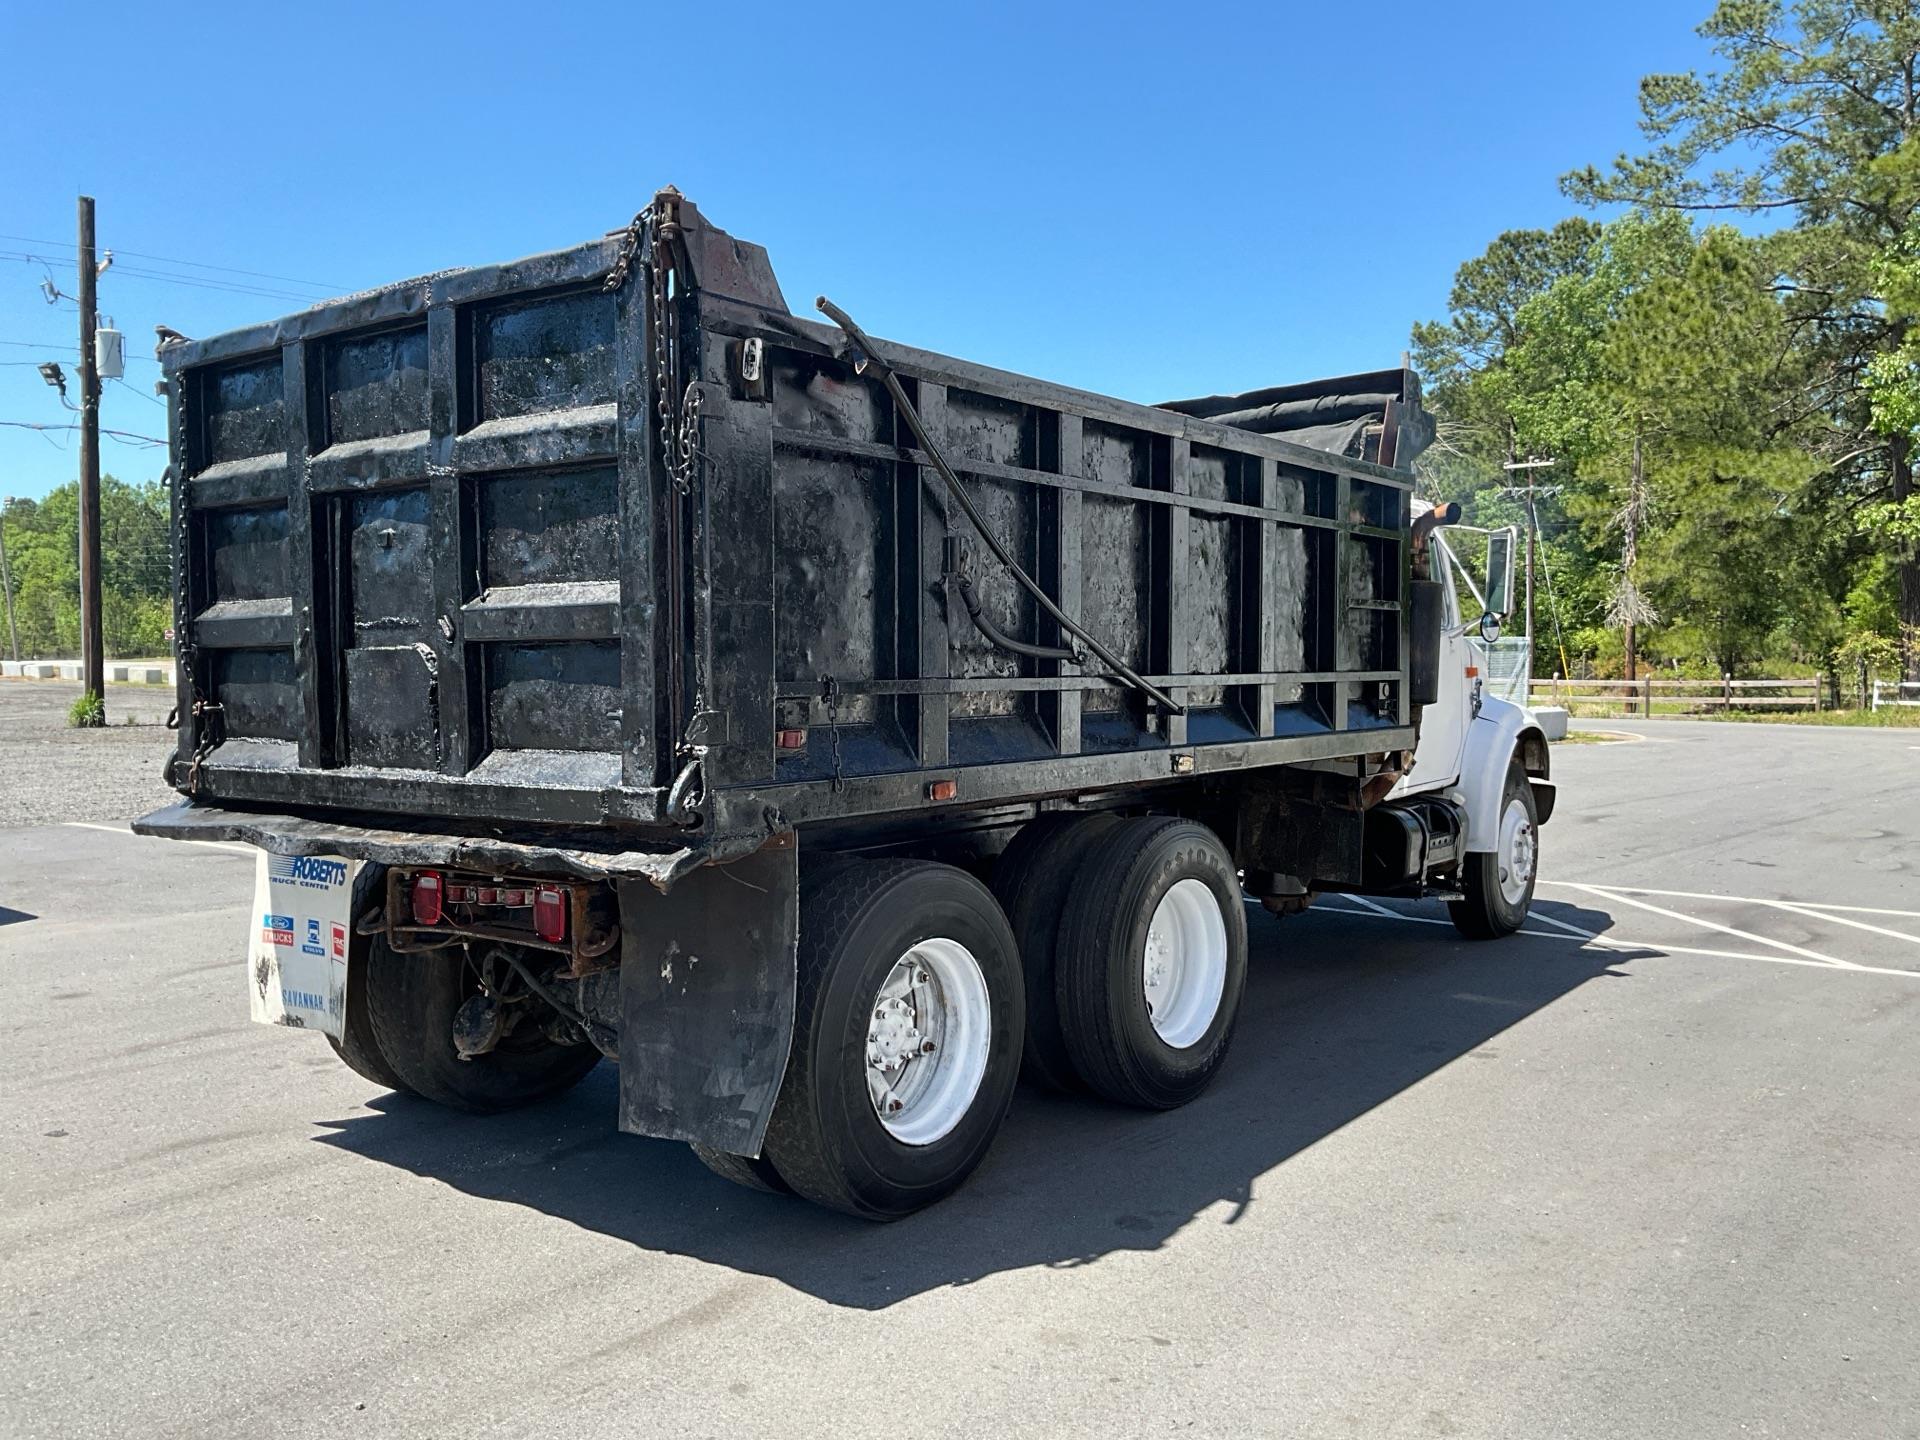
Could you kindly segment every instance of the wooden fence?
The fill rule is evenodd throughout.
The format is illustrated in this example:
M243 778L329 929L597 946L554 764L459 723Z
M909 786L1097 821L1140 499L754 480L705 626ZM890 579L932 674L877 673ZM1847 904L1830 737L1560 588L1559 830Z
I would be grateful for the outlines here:
M1885 706L1909 707L1920 706L1920 682L1906 681L1883 681L1877 678L1872 681L1871 709L1878 710Z
M1819 711L1824 707L1826 684L1823 678L1690 680L1647 677L1633 680L1593 680L1541 679L1533 681L1532 704L1557 703L1574 713L1644 716L1766 709L1801 709Z

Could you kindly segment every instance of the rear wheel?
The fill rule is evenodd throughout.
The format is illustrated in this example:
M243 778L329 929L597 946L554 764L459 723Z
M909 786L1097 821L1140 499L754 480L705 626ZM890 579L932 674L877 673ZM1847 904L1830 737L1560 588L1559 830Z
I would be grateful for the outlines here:
M1119 820L1111 815L1055 815L1042 816L1021 829L1002 856L994 873L994 892L1005 910L1018 947L1025 982L1026 1022L1021 1074L1032 1083L1057 1091L1080 1091L1086 1088L1073 1066L1062 1029L1056 991L1056 953L1062 913L1071 883L1092 848Z
M1537 879L1538 841L1537 811L1530 781L1517 758L1509 766L1495 832L1496 849L1491 853L1469 853L1462 868L1462 900L1449 902L1449 913L1457 929L1470 939L1496 939L1520 930L1528 915Z
M1061 924L1056 987L1064 1038L1077 1071L1095 1091L1116 1102L1151 1108L1172 1108L1194 1099L1211 1081L1227 1053L1246 979L1246 927L1237 871L1216 836L1201 824L1171 817L1123 820L1103 838L1073 879Z
M328 1041L341 1061L363 1078L390 1091L413 1094L412 1089L382 1054L374 1035L366 997L366 965L363 957L349 962L343 1036L338 1039L328 1035Z
M385 1089L402 1093L414 1093L379 1050L368 1009L367 988L368 961L375 941L373 936L355 934L350 939L343 1034L341 1038L327 1037L338 1058L362 1078ZM356 880L349 912L357 919L377 896L384 882L385 868L374 865L363 865Z
M827 1207L877 1220L898 1218L939 1200L958 1186L984 1158L1011 1100L1018 1072L1024 999L1014 943L1001 910L983 884L954 867L922 861L874 861L847 866L802 889L796 1022L792 1055L766 1138L766 1155L779 1175L797 1194Z
M560 1044L551 1039L540 1020L544 1005L532 998L518 1003L528 1009L490 1050L463 1059L455 1048L456 1014L483 992L478 970L462 946L420 953L396 953L376 935L367 960L364 992L377 1051L408 1088L425 1098L456 1109L484 1114L534 1102L569 1088L593 1069L602 1056L592 1043Z
M691 1143L690 1148L703 1165L713 1173L737 1185L770 1194L791 1195L791 1188L781 1178L771 1162L764 1156L750 1157L717 1150L698 1143Z

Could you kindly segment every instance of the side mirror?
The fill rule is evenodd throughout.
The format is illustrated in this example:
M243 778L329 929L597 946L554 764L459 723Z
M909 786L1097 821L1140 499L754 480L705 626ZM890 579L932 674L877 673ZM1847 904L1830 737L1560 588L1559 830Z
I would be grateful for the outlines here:
M1501 631L1501 617L1489 610L1481 615L1478 626L1481 638L1487 645L1492 645L1499 639Z
M1490 532L1487 539L1487 567L1484 590L1485 609L1488 614L1503 619L1513 612L1514 553L1516 532L1510 527L1502 530Z

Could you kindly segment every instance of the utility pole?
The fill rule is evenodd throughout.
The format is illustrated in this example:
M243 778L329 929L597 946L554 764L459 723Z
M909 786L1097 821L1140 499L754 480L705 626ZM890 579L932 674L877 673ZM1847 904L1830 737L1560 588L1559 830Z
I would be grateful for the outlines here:
M0 594L4 594L12 660L17 663L21 658L12 596L10 573L5 545L5 509L11 502L10 496L6 501L0 501Z
M1637 626L1640 610L1633 582L1633 574L1637 561L1639 523L1644 506L1644 472L1642 438L1637 426L1633 439L1629 501L1625 511L1622 556L1623 584L1636 601L1627 610L1624 628L1625 678L1629 681L1636 679L1637 659Z
M1525 634L1531 655L1535 617L1534 584L1536 561L1536 537L1538 528L1534 471L1553 467L1557 462L1551 459L1519 461L1510 458L1502 467L1506 472L1527 471L1524 495L1527 523L1524 596ZM1518 487L1507 487L1512 491Z
M104 657L102 612L99 413L101 387L95 350L97 321L95 242L95 202L91 196L78 197L78 289L81 399L79 496L81 619L81 664L83 692L100 698L100 723L104 724Z

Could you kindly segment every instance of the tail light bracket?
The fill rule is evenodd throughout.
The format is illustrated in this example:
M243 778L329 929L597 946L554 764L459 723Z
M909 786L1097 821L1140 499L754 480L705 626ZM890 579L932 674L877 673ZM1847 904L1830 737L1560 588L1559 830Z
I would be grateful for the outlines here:
M472 940L487 940L557 953L568 957L562 976L575 979L618 964L620 930L614 893L605 883L450 870L437 867L395 867L387 870L383 928L389 947L400 953L424 952ZM421 923L413 902L415 880L432 876L439 881L439 913L433 923ZM455 898L484 890L496 896L502 892L525 891L529 904L510 906ZM530 923L524 927L498 921L502 908L526 914ZM555 895L565 921L557 935L550 919ZM537 913L546 933L534 928Z

